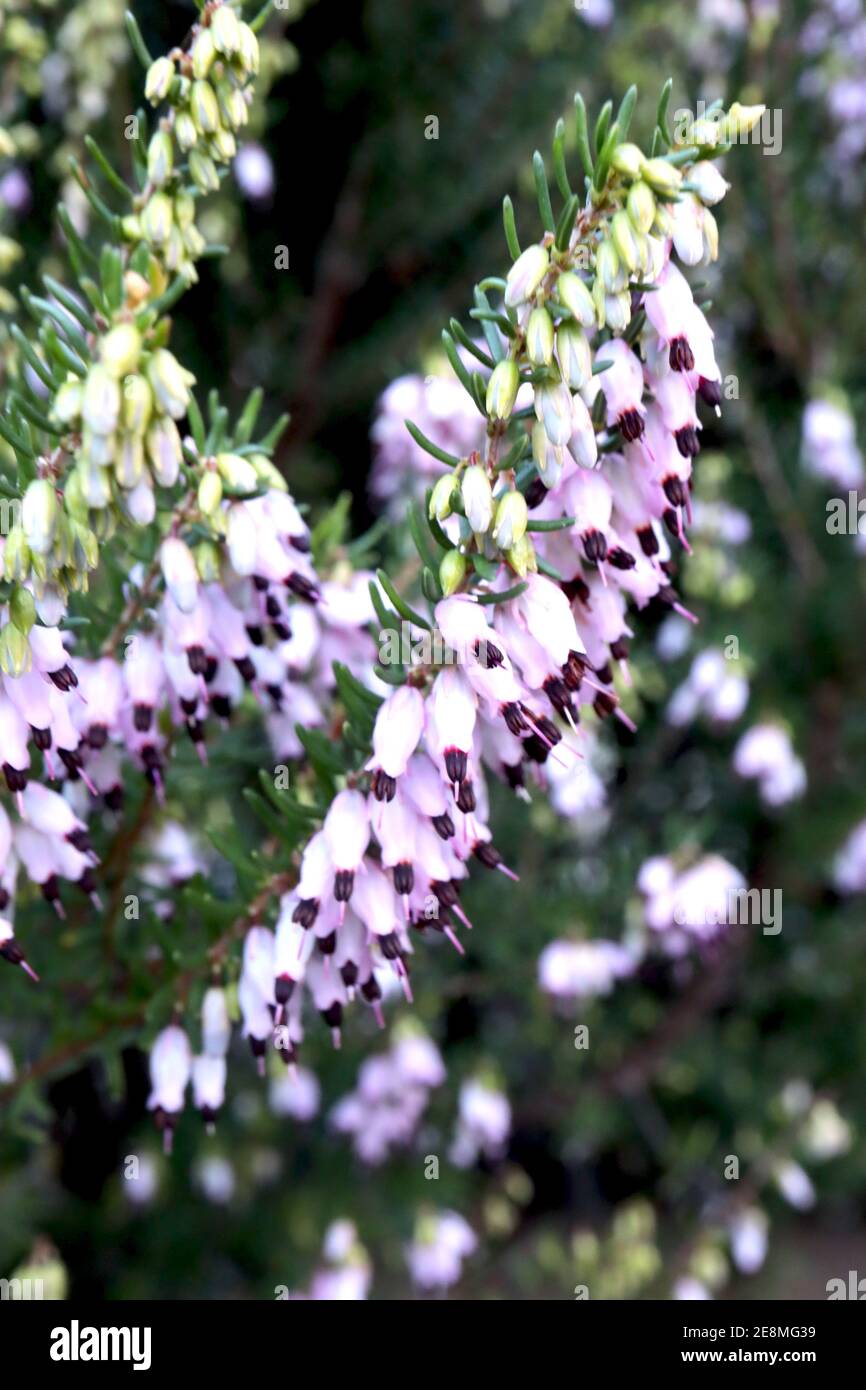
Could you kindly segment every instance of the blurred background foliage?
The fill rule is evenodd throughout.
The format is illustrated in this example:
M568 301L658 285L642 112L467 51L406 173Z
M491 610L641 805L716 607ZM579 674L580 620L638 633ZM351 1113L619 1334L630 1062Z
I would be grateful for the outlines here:
M250 133L272 161L274 187L250 198L230 179L208 212L208 236L232 247L222 262L207 262L174 327L177 350L205 388L218 384L235 404L261 382L271 416L293 411L278 462L315 517L349 490L355 532L369 525L370 428L378 395L399 374L437 369L439 329L466 312L475 280L505 270L499 201L511 191L525 237L536 229L530 160L579 86L591 111L635 81L646 97L635 131L647 137L661 81L674 77L673 110L720 98L763 101L784 125L779 154L745 146L728 157L732 189L721 209L722 259L707 275L723 372L736 374L736 396L704 434L696 496L738 508L751 518L751 537L737 547L702 533L680 578L701 626L675 653L656 639L668 615L650 610L641 621L632 660L637 737L607 729L609 812L576 825L496 791L497 844L522 878L515 887L493 874L466 894L475 929L465 961L439 942L420 947L414 1012L443 1052L450 1078L433 1096L415 1144L377 1168L365 1167L322 1116L353 1085L361 1059L384 1046L368 1018L353 1018L342 1053L314 1026L302 1057L323 1086L322 1114L308 1124L271 1114L251 1062L240 1053L229 1070L230 1100L213 1139L187 1113L171 1161L162 1160L146 1114L146 1060L134 1046L100 1055L31 1090L0 1137L0 1273L19 1266L40 1236L59 1250L75 1296L265 1298L307 1286L329 1221L351 1217L374 1264L373 1297L410 1297L403 1250L424 1205L461 1211L482 1242L456 1292L460 1297L567 1298L583 1283L594 1297L666 1296L684 1270L733 1296L823 1298L826 1279L866 1267L863 904L832 891L831 860L865 810L866 661L862 631L864 564L851 537L827 535L824 488L800 466L802 413L813 394L834 388L864 424L863 161L839 156L839 122L806 68L843 61L830 50L804 55L805 26L834 5L730 0L462 0L292 2L269 21L262 99ZM0 36L0 123L14 143L0 169L19 172L30 191L0 207L2 306L15 319L17 285L62 264L52 209L61 191L86 216L67 169L89 131L125 166L123 129L141 77L127 48L120 0L3 0ZM694 848L724 855L754 885L783 891L782 934L731 929L686 970L661 957L596 1002L555 1007L537 989L537 956L556 937L622 939L639 915L634 882L646 857ZM751 690L748 714L730 728L698 719L673 728L665 708L698 651L733 637ZM513 1108L508 1156L460 1170L447 1160L459 1084L481 1066L491 1068ZM783 719L809 776L804 797L773 811L731 769L732 748L749 723ZM217 754L218 793L184 753L176 809L204 833L235 819L252 846L260 830L236 810L258 754L241 740ZM730 1270L724 1238L724 1156L735 1154L771 1224L770 1255L751 1279ZM834 1101L851 1131L846 1152L810 1168L797 1125L792 1082ZM151 51L164 52L187 31L192 5L141 0L135 9ZM818 1196L809 1212L794 1210L766 1179L776 1157L805 1162ZM20 1060L39 1048L38 1031L10 1036L0 1007L0 1032ZM122 1175L130 1154L149 1167L146 1201ZM2 992L21 1018L27 983L5 973ZM425 1178L425 1155L442 1157L438 1182ZM575 1050L575 1025L590 1026L590 1048ZM403 545L398 531L380 544L392 558ZM289 269L274 268L278 247L288 247Z

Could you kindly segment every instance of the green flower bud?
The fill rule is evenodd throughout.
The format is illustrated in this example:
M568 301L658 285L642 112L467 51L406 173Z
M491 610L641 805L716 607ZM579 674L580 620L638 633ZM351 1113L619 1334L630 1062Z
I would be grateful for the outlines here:
M52 415L59 422L63 424L71 424L78 420L81 413L83 398L83 385L78 378L70 378L59 387L53 401Z
M743 106L738 102L734 102L729 110L725 122L725 136L727 140L734 141L740 136L750 133L761 119L766 109L764 104L748 106Z
M604 240L598 248L596 255L596 276L603 284L606 292L611 293L618 292L626 282L627 278L621 266L618 254L610 240Z
M174 153L172 140L167 131L157 130L149 142L147 158L147 170L149 180L158 187L162 187L169 179L173 171Z
M207 81L198 80L193 83L190 98L190 109L197 130L201 135L214 134L220 127L220 118L218 102L214 90Z
M175 71L173 62L167 57L161 57L152 63L146 75L145 86L145 95L148 101L154 106L166 98L174 78Z
M198 132L191 114L187 111L182 111L177 114L174 127L174 133L180 148L183 152L190 151L196 145L198 138Z
M529 317L526 330L526 351L531 363L536 366L546 366L551 363L553 351L553 321L548 311L541 306L533 310Z
M593 283L592 294L594 303L596 310L596 323L598 328L603 328L605 323L605 303L607 296L607 292L603 280L597 275Z
M90 527L75 520L71 525L73 544L73 560L78 570L92 570L98 567L99 560L99 543L96 535Z
M496 508L493 538L496 544L503 550L511 550L521 541L526 531L528 519L528 509L524 495L516 490L509 490L499 500Z
M198 505L201 511L207 516L218 509L222 500L223 492L222 479L218 473L208 469L202 476L198 486L197 495Z
M657 204L656 211L653 227L653 230L656 235L664 239L672 237L674 230L674 220L672 215L668 208L661 204Z
M519 372L516 362L512 359L503 359L495 366L488 383L486 395L486 413L493 418L503 420L510 418L519 387Z
M130 214L123 217L120 224L121 234L124 239L129 242L137 242L141 240L143 236L141 220L138 216Z
M139 333L131 323L121 323L111 330L102 341L100 355L105 368L112 378L118 380L136 369L142 348L142 341Z
M188 230L194 223L196 210L195 199L190 193L182 190L177 193L174 198L173 208L175 225L182 231Z
M224 4L212 14L210 29L215 49L226 56L231 57L239 50L241 42L241 35L238 17L228 4Z
M18 243L8 237L0 236L0 274L4 275L8 273L23 254L23 249Z
M627 213L621 210L614 215L611 224L611 239L621 262L632 274L639 269L641 259L640 248L634 227Z
M206 240L196 226L190 226L182 232L181 240L183 248L189 257L194 260L201 256L207 245Z
M23 581L29 576L32 556L22 525L14 525L8 534L3 552L4 575L7 580L13 580Z
M238 61L245 72L253 75L259 72L260 55L258 39L255 33L249 25L240 20L239 27L239 40Z
M220 475L226 484L233 492L242 493L249 493L256 490L258 481L256 471L246 458L232 453L221 453L216 458L216 465Z
M41 584L45 584L48 579L48 561L46 557L41 555L31 554L31 572L33 577Z
M85 380L81 413L85 425L96 435L107 437L112 435L117 426L120 410L120 390L117 382L104 366L96 364L91 367Z
M242 92L225 81L216 84L216 91L222 117L225 124L233 129L241 128L248 123L249 115L249 108Z
M202 79L207 77L216 55L216 47L214 41L214 36L211 28L200 29L191 48L192 69L194 78Z
M112 487L111 472L108 467L95 464L91 460L82 468L81 479L82 494L86 500L91 510L100 511L108 507L112 499Z
M451 549L445 553L440 563L439 570L439 580L445 597L449 597L457 591L464 579L467 568L467 563L463 554L456 549Z
M625 142L617 146L611 159L611 165L618 172L629 178L635 179L639 177L644 159L643 153L637 145L629 142Z
M560 325L556 333L556 350L563 377L572 390L580 390L592 376L592 359L590 346L585 334L581 328L572 322L567 322Z
M528 534L524 534L516 544L507 551L506 557L510 566L521 580L528 574L537 572L538 566L534 544Z
M569 311L577 322L585 328L592 327L595 322L595 311L590 291L586 283L574 272L568 271L559 276L555 291L556 297Z
M255 470L259 483L270 489L284 492L288 492L288 486L284 477L268 457L262 454L258 454L250 457L249 461Z
M216 168L212 160L197 149L190 152L189 159L189 171L194 183L203 194L219 190L220 183Z
M178 270L185 257L185 248L182 234L177 227L173 226L167 243L163 249L163 255L167 269L173 272Z
M19 631L26 635L32 627L36 619L36 607L32 592L18 585L14 590L10 600L9 608L11 621Z
M481 535L486 534L491 524L493 513L493 501L491 485L485 468L479 465L472 465L464 471L461 486L461 498L466 517L474 533Z
M140 375L129 375L123 383L122 392L123 401L122 406L123 425L131 433L142 434L146 428L152 412L153 400L151 389L145 378Z
M236 138L230 130L221 127L211 136L211 148L214 156L222 162L227 162L235 157L237 150Z
M54 568L64 568L70 564L72 551L72 540L69 519L65 511L59 511L57 525L51 555L52 564Z
M459 486L455 475L449 472L438 479L432 490L428 507L428 513L431 519L435 518L440 523L449 517L452 513L455 497L459 492Z
M161 247L167 243L173 226L172 202L165 193L159 192L152 195L140 215L141 234L153 247Z
M60 509L54 484L48 479L37 479L29 484L23 498L21 516L21 521L31 552L38 555L47 555L51 550L59 518Z
M658 157L644 161L642 169L642 179L657 193L663 197L669 197L677 193L682 182L682 174L680 170L663 158Z
M86 522L88 517L89 507L82 490L82 477L78 468L73 468L67 475L64 488L64 505L67 513L73 521Z
M186 412L189 400L189 388L195 381L194 375L181 366L173 354L166 349L158 349L151 358L147 367L148 378L159 409L174 419L182 418Z
M203 583L212 583L218 581L220 577L220 555L219 548L211 541L202 541L195 548L193 553L197 572Z
M718 225L714 216L709 209L705 207L702 219L702 229L704 244L704 254L706 260L713 262L718 259L719 247L719 240Z
M532 297L542 282L549 269L549 256L547 250L536 244L527 248L512 266L507 279L505 295L505 303L510 307L514 307Z
M648 185L642 181L636 181L631 187L629 191L626 204L629 217L637 230L641 233L648 233L653 225L656 209L656 199Z
M12 623L7 623L0 631L0 670L7 676L17 678L30 671L32 663L32 654L27 635Z

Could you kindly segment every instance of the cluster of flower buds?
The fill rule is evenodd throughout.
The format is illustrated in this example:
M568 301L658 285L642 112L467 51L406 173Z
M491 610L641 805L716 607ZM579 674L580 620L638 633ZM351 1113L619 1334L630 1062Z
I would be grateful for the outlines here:
M202 1004L201 1025L202 1049L194 1057L186 1031L176 1023L169 1025L156 1038L150 1053L151 1094L147 1105L154 1113L157 1126L163 1133L166 1151L170 1151L174 1127L184 1107L187 1088L192 1081L194 1102L210 1132L225 1098L226 1058L231 1032L226 991L213 985L205 993Z
M383 977L388 969L408 998L413 939L426 932L441 933L461 952L460 928L470 926L459 895L473 861L510 875L494 845L488 821L487 770L524 795L527 775L547 789L549 763L571 777L581 757L581 708L630 724L614 686L616 666L628 680L629 607L645 608L654 598L682 612L671 584L671 543L687 546L691 467L699 448L698 399L718 409L722 394L711 329L673 257L692 263L715 255L715 224L709 211L727 187L708 161L716 145L647 158L625 140L625 116L600 141L584 204L571 194L555 231L521 253L508 204L505 230L515 259L495 310L480 287L475 296L488 353L467 335L443 335L452 369L487 422L485 448L458 459L415 426L411 436L448 468L430 491L425 520L442 553L437 575L431 571L423 538L424 592L431 604L431 623L405 602L382 572L371 594L386 638L390 599L418 640L431 639L431 655L406 672L381 649L377 674L392 684L371 721L370 757L348 773L302 855L298 886L282 900L275 936L257 924L247 942L241 1000L247 1035L262 1053L277 1026L284 1026L284 1056L291 1062L303 1032L302 994L306 991L338 1041L345 1005L357 994L380 1016ZM704 239L699 257L684 228L697 220ZM460 349L480 359L489 377L469 371Z
M694 942L708 942L724 932L732 922L739 920L739 912L731 910L737 896L745 891L746 883L739 871L719 855L709 853L683 869L668 856L655 856L644 863L638 876L637 885L643 897L645 921L652 932L659 933L664 950L675 956L684 954Z
M195 224L195 203L190 187L204 194L219 188L219 168L231 162L237 151L236 133L247 124L252 96L252 82L259 68L259 45L253 29L240 18L230 3L208 4L193 29L190 47L157 59L148 70L144 94L154 107L168 106L147 147L147 181L136 201L135 211L123 219L122 233L130 243L145 242L157 255L168 270L192 282L196 279L195 264L206 246Z
M407 1250L407 1260L412 1280L420 1289L428 1291L443 1291L456 1285L462 1276L464 1261L477 1250L478 1241L475 1233L463 1217L453 1210L436 1210L422 1213L417 1219L413 1239Z
M291 1294L291 1298L314 1301L363 1301L367 1298L372 1277L372 1268L370 1258L360 1240L354 1223L346 1218L332 1222L326 1231L323 1247L323 1263L314 1273L307 1293Z
M140 190L125 189L134 211L124 216L113 213L81 174L83 188L112 234L98 257L82 242L66 209L60 213L79 287L72 291L46 276L47 300L22 291L23 302L39 323L38 341L29 341L17 326L11 330L20 354L20 383L9 394L0 432L16 456L22 495L7 505L16 509L12 527L4 526L3 576L13 586L8 620L0 639L0 668L17 675L30 669L28 634L37 614L46 624L60 621L69 593L87 591L89 574L99 563L99 547L122 527L145 527L154 522L160 500L173 510L185 455L177 423L192 409L190 391L194 378L168 349L170 322L163 315L195 275L194 261L207 247L195 224L196 195L219 186L214 161L227 162L235 153L233 130L244 123L258 60L257 37L228 4L209 4L195 27L190 51L177 50L150 66L146 91L153 102L168 98L169 111L150 140L146 158L135 165ZM274 471L266 458L243 459L215 449L214 476L199 480L201 509L218 510L222 489L235 496L273 485ZM113 192L125 186L92 141L91 148ZM99 281L89 272L97 259Z
M610 994L618 980L631 976L639 963L640 958L637 952L616 942L602 939L580 941L554 940L542 952L538 961L538 977L540 988L555 1000L586 1000Z
M315 727L326 722L333 702L333 661L338 655L369 680L376 648L365 627L372 611L363 574L348 584L319 578L310 562L308 529L280 477L280 485L244 501L227 497L205 515L213 535L191 547L177 534L161 541L150 577L131 574L126 596L143 615L123 632L122 656L109 649L91 658L67 651L61 629L34 622L27 635L29 660L18 674L0 674L0 770L13 800L8 813L0 804L0 914L12 919L17 875L22 870L62 916L61 880L72 881L98 904L95 864L86 828L99 799L108 812L120 811L130 762L161 792L173 730L185 731L204 762L209 726L225 727L249 690L260 710L277 755L293 759L303 752L295 726ZM10 932L1 954L18 964L20 951ZM188 876L181 861L164 868L171 883ZM168 850L168 858L189 859L184 840ZM63 794L43 784L52 779ZM197 512L200 530L205 514Z
M192 377L166 348L147 342L132 320L137 294L148 294L147 283L132 270L125 275L126 300L111 326L86 344L93 359L83 374L70 372L59 383L48 404L50 426L61 434L61 445L51 457L41 459L39 474L24 489L17 520L7 534L3 551L5 578L15 585L0 661L3 670L18 674L30 668L28 635L37 614L55 620L62 614L69 591L87 591L89 572L98 565L100 543L112 537L119 523L148 526L156 515L155 487L174 488L180 474L182 447L176 421L186 414Z
M448 1157L459 1167L469 1167L482 1158L494 1163L505 1155L511 1130L512 1114L508 1099L493 1075L481 1073L464 1081L459 1091L457 1128Z
M340 1099L330 1114L331 1124L337 1132L351 1136L356 1154L365 1163L376 1165L384 1161L392 1149L408 1145L414 1137L428 1104L430 1092L445 1081L445 1068L438 1050L428 1036L415 1026L397 1024L392 1035L392 1044L388 1052L367 1058L359 1069L355 1089Z

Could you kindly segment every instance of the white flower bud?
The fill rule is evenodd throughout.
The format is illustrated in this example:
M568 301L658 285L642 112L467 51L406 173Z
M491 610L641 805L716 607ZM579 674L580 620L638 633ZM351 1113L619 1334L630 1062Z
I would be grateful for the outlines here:
M536 366L548 366L552 360L554 331L552 318L546 308L537 307L530 314L526 330L526 351L531 363Z
M183 368L171 352L166 349L158 349L151 358L147 368L148 378L159 408L174 419L180 419L185 413L189 403L189 388L195 381L193 374Z
M461 492L465 513L474 533L481 535L486 534L492 521L493 507L492 489L485 469L479 465L472 465L465 470L462 481Z
M163 417L150 426L146 438L147 456L156 480L161 486L170 487L176 483L182 458L182 443L177 427L172 419Z
M543 280L549 268L549 253L541 246L536 244L527 248L512 266L507 279L505 295L505 302L509 307L513 307L531 298Z
M571 394L566 384L561 381L553 384L547 383L536 387L534 399L536 417L542 422L550 443L555 446L567 445L572 429L572 411Z
M189 613L195 608L198 595L198 575L193 555L186 543L178 537L168 537L162 543L160 550L160 565L166 585L176 605L182 612Z
M119 386L103 365L97 364L91 367L85 380L82 404L82 417L85 424L95 435L110 436L117 427L120 411L121 399Z
M730 186L714 164L709 161L700 161L693 166L688 175L688 180L694 187L702 202L707 205L714 205L722 200Z
M532 450L538 473L548 490L557 486L561 478L563 469L563 447L550 445L543 423L539 421L532 428Z
M580 390L586 383L592 374L592 359L590 345L583 330L574 323L562 323L556 331L556 346L557 356L564 379L572 390Z
M152 137L148 146L147 165L148 177L155 186L161 187L167 182L173 171L174 152L171 138L167 131L159 130Z
M560 275L555 291L556 297L569 311L577 322L584 328L592 327L595 323L595 310L591 294L587 285L576 273L569 271Z
M158 1108L170 1115L178 1115L183 1108L185 1091L190 1078L191 1068L191 1050L185 1032L175 1024L163 1030L156 1038L150 1055L150 1074L152 1089L147 1108L154 1109Z
M254 573L257 557L257 531L255 522L248 509L242 503L229 508L227 524L227 547L232 567L239 576L247 576Z
M204 1053L211 1057L223 1057L228 1049L230 1037L230 1025L225 991L221 988L211 987L205 993L202 1005L202 1044Z

